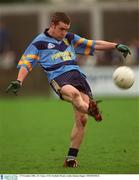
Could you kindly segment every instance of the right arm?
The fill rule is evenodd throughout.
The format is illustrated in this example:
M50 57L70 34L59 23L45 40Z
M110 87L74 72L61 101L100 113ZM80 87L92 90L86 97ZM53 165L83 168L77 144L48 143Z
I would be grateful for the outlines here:
M36 47L32 45L30 45L27 49L19 62L17 68L18 66L19 70L18 74L17 79L16 81L12 81L6 90L7 94L8 92L12 92L16 94L19 90L23 83L23 82L28 74L37 63L37 61L41 58L38 55L38 51Z
M18 74L17 80L20 81L20 85L22 85L24 80L28 74L28 72L26 68L25 67L21 67Z
M23 82L25 78L28 74L28 70L24 67L21 67L18 74L17 80L11 82L6 90L7 93L11 92L15 94L17 94L19 90L22 85Z

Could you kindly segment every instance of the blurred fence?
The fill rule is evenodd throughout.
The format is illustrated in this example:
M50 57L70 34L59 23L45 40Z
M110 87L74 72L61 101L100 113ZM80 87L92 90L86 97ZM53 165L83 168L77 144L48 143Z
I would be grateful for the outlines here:
M17 74L16 65L22 54L27 46L34 37L40 32L44 31L45 28L49 26L49 18L52 12L59 11L65 11L71 16L72 26L70 31L78 34L84 37L94 39L102 39L110 41L122 42L127 44L131 47L132 51L132 55L127 61L127 65L139 65L139 39L138 32L139 28L138 17L138 5L136 1L120 2L99 2L95 1L91 3L84 3L74 4L73 1L67 5L66 3L58 4L42 4L32 5L20 4L0 5L0 18L6 29L9 36L11 49L15 54L15 58L8 58L8 62L14 60L14 66L12 62L11 68L5 65L3 69L0 65L0 88L1 94L6 86L10 80L15 79ZM30 94L34 93L43 94L49 94L49 88L48 83L44 75L39 67L31 72L30 76L26 81L23 89L25 94ZM98 52L93 59L91 56L89 59L92 59L92 68L98 66L121 65L125 63L119 54L113 54L110 52L105 53L103 52ZM85 57L81 58L79 57L80 61L86 59ZM1 55L0 60L3 59Z

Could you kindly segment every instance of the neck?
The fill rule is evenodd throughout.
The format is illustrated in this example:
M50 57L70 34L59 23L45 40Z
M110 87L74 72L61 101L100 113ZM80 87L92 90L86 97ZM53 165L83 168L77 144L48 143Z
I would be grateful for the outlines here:
M51 28L51 26L47 32L49 35L55 38L53 34L53 30Z
M61 39L58 39L57 36L55 36L54 30L50 27L47 32L49 35L50 36L53 38L54 38L58 41L61 41Z

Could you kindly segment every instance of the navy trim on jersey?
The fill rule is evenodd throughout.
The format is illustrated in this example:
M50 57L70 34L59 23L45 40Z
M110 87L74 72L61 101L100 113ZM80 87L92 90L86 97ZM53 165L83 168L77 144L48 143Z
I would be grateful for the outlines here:
M74 34L72 33L67 33L67 36L66 34L65 39L66 37L70 44L71 42L74 38Z
M77 62L74 60L69 60L71 61L66 61L59 63L55 64L48 68L45 68L42 66L43 69L47 71L53 71L65 65L77 65Z
M62 40L61 44L51 43L53 42L39 41L38 41L32 44L39 50L47 50L45 49L54 50L54 49L57 50L62 51L62 52L66 50L68 46L69 45L66 45Z

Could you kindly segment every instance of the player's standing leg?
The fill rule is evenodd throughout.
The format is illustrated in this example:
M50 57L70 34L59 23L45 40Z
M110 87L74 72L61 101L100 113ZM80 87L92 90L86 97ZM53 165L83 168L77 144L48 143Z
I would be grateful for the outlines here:
M94 117L96 121L100 121L101 120L101 116L98 109L96 102L94 100L89 98L89 96L81 92L77 89L71 85L65 85L61 88L60 92L62 96L63 99L72 103L75 110L75 123L72 131L71 138L71 144L68 153L68 155L64 163L65 167L77 167L77 163L76 159L75 159L77 155L84 136L85 125L87 121L87 114L89 114Z
M75 122L72 130L71 137L71 142L67 157L64 163L65 167L77 167L77 163L76 159L81 143L82 143L85 131L85 127L87 122L88 115L84 113L79 112L74 106L75 118ZM88 95L84 94L85 93L80 92L80 94L83 100L88 104L89 104L89 99Z

